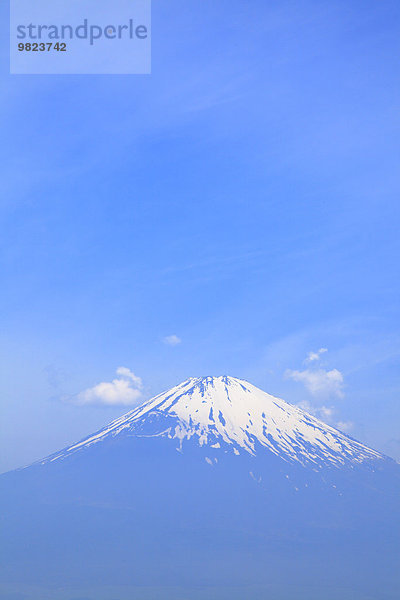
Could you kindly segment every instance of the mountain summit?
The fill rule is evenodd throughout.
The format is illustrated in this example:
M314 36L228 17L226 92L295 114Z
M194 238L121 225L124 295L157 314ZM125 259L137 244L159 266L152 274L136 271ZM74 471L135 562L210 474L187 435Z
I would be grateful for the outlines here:
M317 419L300 408L268 394L244 380L226 376L214 377L209 376L189 379L169 390L149 400L85 439L46 459L43 463L65 458L78 451L119 436L161 436L178 441L181 451L186 440L194 440L201 446L209 446L238 454L245 452L255 455L266 450L287 461L316 466L329 465L338 466L351 463L356 464L369 460L384 460L384 456Z
M72 600L162 600L238 600L246 596L253 599L299 600L397 600L400 523L400 467L390 459L292 405L272 396L241 379L223 376L192 378L151 399L81 441L30 466L0 477L3 535L0 574L0 598Z

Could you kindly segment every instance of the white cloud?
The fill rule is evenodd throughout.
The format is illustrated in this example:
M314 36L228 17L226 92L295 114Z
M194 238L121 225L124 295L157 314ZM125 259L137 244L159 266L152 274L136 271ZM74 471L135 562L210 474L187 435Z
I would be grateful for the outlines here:
M340 430L344 432L348 432L352 430L353 428L353 423L350 421L339 421L336 423L336 427Z
M315 406L311 404L311 403L307 401L302 402L297 405L307 412L314 415L323 420L327 421L331 421L335 411L334 407L320 406Z
M303 384L305 388L311 395L310 399L297 403L300 408L337 427L343 431L349 431L353 425L351 422L339 421L335 423L335 421L338 417L336 407L331 405L333 401L344 397L344 378L342 372L335 368L329 370L321 367L320 359L322 354L328 351L326 348L321 348L315 352L309 352L304 362L308 366L302 370L286 370L285 375L293 380Z
M329 371L322 369L306 369L302 371L294 370L286 370L286 375L296 381L303 383L307 390L316 398L327 398L332 397L341 398L344 396L343 389L344 382L342 373L337 369L333 369Z
M116 372L119 377L115 378L110 382L102 382L91 388L89 388L80 393L73 399L77 405L87 405L124 406L136 404L142 395L141 389L142 385L142 380L126 367L119 367Z
M124 377L131 379L139 388L142 386L142 382L141 378L135 375L129 368L125 367L118 367L116 373L121 376Z
M163 341L166 345L173 346L179 345L182 341L177 335L173 334L174 335L170 335L163 338Z
M316 408L317 413L321 416L321 418L329 419L333 416L334 412L334 408L332 407L321 406Z
M311 362L315 361L320 360L322 354L327 352L329 350L326 348L320 348L318 351L314 352L312 351L308 353L307 357L305 362Z

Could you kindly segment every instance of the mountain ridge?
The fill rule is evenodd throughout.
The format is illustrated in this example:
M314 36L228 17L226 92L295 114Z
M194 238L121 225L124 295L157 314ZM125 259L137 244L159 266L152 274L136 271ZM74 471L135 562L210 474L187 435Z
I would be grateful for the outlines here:
M239 455L243 451L254 455L261 450L267 450L286 461L319 467L323 464L337 467L391 459L320 420L299 407L267 393L244 380L225 375L190 378L162 393L157 395L78 442L37 462L43 464L65 458L94 444L123 435L156 437L162 436L179 441L180 451L187 440L194 439L200 446L207 445L215 448L220 447Z

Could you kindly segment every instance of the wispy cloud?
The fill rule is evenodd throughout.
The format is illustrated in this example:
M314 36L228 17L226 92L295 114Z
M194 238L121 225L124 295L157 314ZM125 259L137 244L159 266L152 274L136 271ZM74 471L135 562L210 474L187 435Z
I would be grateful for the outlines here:
M335 407L331 406L317 406L307 401L304 401L298 404L298 406L307 412L315 416L323 421L335 426L335 427L343 432L347 433L351 431L354 426L353 422L340 420L335 422L335 415L336 411Z
M307 412L314 415L323 420L327 421L331 421L334 415L335 411L334 407L322 406L316 406L312 404L308 401L303 401L298 404L298 406Z
M302 371L296 370L287 370L285 375L295 381L303 383L306 388L314 397L319 399L324 398L343 398L344 396L343 390L344 382L342 373L337 369L327 370L319 368L320 369L311 369L309 368Z
M142 395L142 380L126 367L118 367L116 373L118 376L110 382L102 382L94 386L83 391L71 399L76 405L93 405L116 406L124 406L137 404Z
M302 370L286 370L285 376L297 382L301 383L310 394L312 398L301 402L297 405L304 410L316 416L325 422L334 423L336 409L333 402L344 397L344 378L342 372L336 368L328 369L322 368L320 363L321 355L327 352L327 348L321 348L317 351L312 351L308 353L304 362L308 366ZM353 425L351 422L339 421L334 425L343 431L349 431Z
M327 352L328 351L327 348L320 348L319 350L315 352L313 351L309 352L305 362L311 362L320 360L322 354Z
M354 425L351 421L339 421L336 423L336 427L340 430L344 432L348 432L352 430Z
M173 334L163 338L164 345L165 344L171 346L176 346L180 344L181 344L182 340L177 335Z

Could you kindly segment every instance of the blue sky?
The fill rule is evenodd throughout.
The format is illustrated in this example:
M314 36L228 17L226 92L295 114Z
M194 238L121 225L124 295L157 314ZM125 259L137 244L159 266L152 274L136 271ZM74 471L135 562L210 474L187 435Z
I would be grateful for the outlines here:
M117 378L116 368L125 366L141 378L140 398L147 398L190 376L227 374L244 378L269 392L317 411L330 409L330 423L346 423L352 435L400 459L399 196L399 53L400 7L397 2L261 2L173 0L167 4L153 2L153 71L151 76L9 76L7 39L1 41L2 190L0 255L2 470L19 466L78 439L126 410L120 406L104 406L76 401L84 391ZM311 362L306 356L323 348L328 349ZM330 373L338 371L336 384L326 385ZM167 344L166 336L176 336L181 343ZM0 10L5 25L8 13L4 3ZM323 388L313 389L309 381L317 379Z

